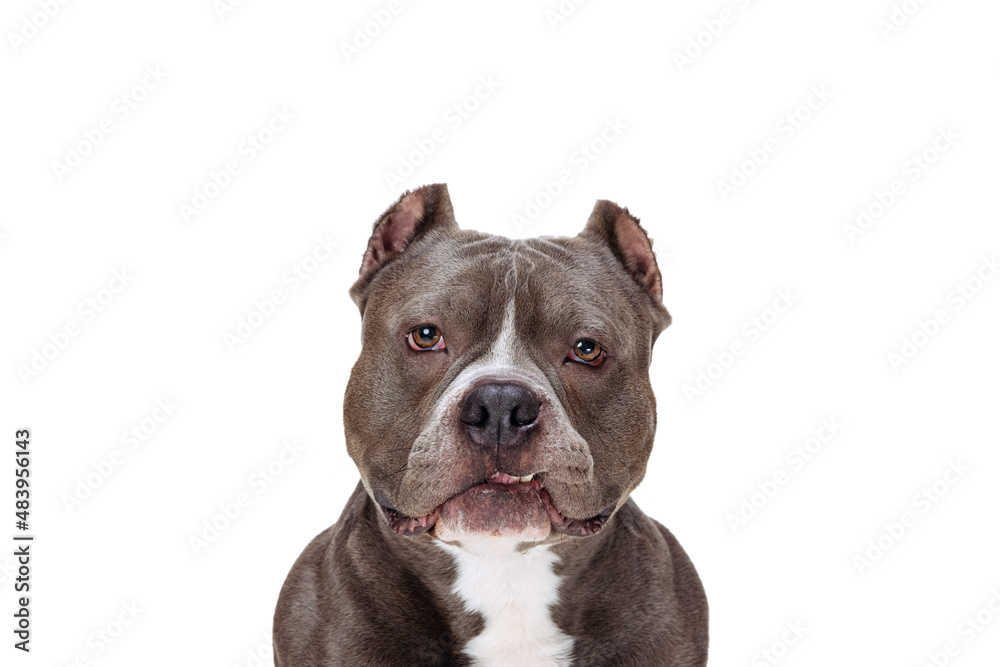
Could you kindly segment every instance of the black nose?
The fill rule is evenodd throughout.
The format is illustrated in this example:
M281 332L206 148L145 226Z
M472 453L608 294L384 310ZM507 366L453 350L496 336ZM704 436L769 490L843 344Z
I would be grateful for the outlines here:
M490 383L478 386L467 395L461 407L460 417L474 443L491 451L500 451L520 445L527 439L528 433L538 418L540 403L536 395L524 386L514 383Z

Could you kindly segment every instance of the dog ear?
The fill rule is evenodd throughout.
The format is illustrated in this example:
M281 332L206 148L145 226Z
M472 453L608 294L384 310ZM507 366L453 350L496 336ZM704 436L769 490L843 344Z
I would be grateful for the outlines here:
M598 200L581 236L593 238L608 246L624 267L651 298L655 309L660 315L662 327L668 326L671 319L662 302L662 279L652 247L651 241L644 229L640 226L639 219L630 214L627 208L622 208L609 200Z
M365 288L381 268L401 255L414 240L433 229L458 229L446 184L433 184L405 193L379 217L374 226L359 272L359 279L351 289L350 293L355 302L361 305L361 296Z

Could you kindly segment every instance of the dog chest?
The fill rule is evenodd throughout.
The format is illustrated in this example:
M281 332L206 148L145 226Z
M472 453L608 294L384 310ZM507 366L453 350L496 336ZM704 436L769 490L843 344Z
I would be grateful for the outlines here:
M568 665L573 651L573 638L560 630L552 620L551 607L557 603L561 578L555 574L553 567L558 558L548 547L534 547L523 553L509 551L480 555L438 541L440 546L453 556L456 566L456 579L452 590L464 603L467 610L482 615L485 626L481 633L466 643L465 651L475 665L484 667L505 665L544 666Z

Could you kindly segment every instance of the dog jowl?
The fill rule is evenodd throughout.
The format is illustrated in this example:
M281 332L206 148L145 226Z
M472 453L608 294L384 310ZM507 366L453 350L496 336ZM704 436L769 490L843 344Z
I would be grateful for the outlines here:
M362 313L362 352L352 371L343 406L347 448L362 477L338 523L316 537L293 566L280 595L273 625L277 665L705 665L707 657L707 605L698 575L671 532L641 512L628 496L643 478L657 423L648 372L654 341L671 320L662 302L661 278L649 239L636 218L609 201L599 201L578 237L513 240L458 228L446 186L433 184L404 195L378 219L350 294Z

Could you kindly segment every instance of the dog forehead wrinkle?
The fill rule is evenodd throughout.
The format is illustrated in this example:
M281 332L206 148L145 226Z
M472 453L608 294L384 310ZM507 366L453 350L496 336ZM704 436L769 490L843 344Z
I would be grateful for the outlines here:
M490 281L490 275L504 275L508 261L504 253L493 251L475 256L465 255L452 247L446 252L427 252L423 261L413 266L413 271L405 279L401 276L378 295L378 310L389 331L397 331L401 328L426 322L441 325L461 326L466 328L479 326L504 296L501 279Z
M518 242L505 239L508 243L502 253L498 252L497 255L503 255L504 263L509 262L509 266L504 273L502 281L506 295L506 302L500 327L496 337L484 357L487 363L505 365L515 365L515 340L516 336L515 325L515 300L517 292L518 276L518 267L517 263L518 255L517 247Z
M649 315L648 298L625 272L618 269L610 253L575 239L566 240L566 252L574 251L570 257L544 255L551 261L539 261L539 269L521 277L521 292L527 295L531 305L519 311L521 330L528 342L550 340L554 331L566 336L565 346L573 345L579 337L593 337L620 357L630 357L650 348L652 323ZM557 238L539 247L563 250L562 239Z
M566 237L540 236L528 240L530 241L545 246L549 251L558 252L563 259L573 259L573 253L562 244L555 242L558 240L564 239Z
M544 259L554 264L559 268L568 272L574 272L577 268L577 264L574 260L572 253L560 245L546 238L527 239L519 248L524 251L522 256L530 261L534 269L535 263L527 256ZM552 253L552 251L559 251L558 256ZM537 247L534 243L537 243L543 247Z
M476 252L480 254L487 252L494 252L508 248L510 245L510 240L504 237L486 234L482 234L474 238L469 238L461 240L458 244L458 248L465 253Z

